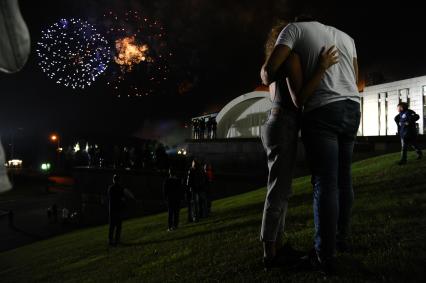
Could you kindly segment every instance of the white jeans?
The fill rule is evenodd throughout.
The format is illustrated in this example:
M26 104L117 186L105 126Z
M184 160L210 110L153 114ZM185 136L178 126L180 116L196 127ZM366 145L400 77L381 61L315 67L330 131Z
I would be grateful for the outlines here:
M299 114L293 111L274 108L271 112L268 121L263 125L261 136L263 145L266 152L269 171L267 186L267 192L264 207L260 239L263 241L271 241L275 242L278 238L283 236L284 230L285 220L288 204L288 200L292 193L292 187L291 189L293 175L297 154L297 150L298 134L300 126L300 118Z

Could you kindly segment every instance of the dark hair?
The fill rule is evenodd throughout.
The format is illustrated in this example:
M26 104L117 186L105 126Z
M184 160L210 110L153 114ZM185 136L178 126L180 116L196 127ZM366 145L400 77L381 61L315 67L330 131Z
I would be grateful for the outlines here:
M305 22L316 21L316 20L312 15L308 14L301 14L297 16L296 16L294 20L294 22Z
M271 29L268 35L265 45L265 55L267 59L271 54L275 46L275 44L280 33L288 24L288 21L280 19L281 20L276 20Z
M404 109L402 110L407 110L408 108L408 103L404 102L401 102L396 106L401 107Z

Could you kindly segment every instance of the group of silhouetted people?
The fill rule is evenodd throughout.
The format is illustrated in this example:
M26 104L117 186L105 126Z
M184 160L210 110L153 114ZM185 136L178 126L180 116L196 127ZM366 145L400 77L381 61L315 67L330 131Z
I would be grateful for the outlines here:
M204 118L194 119L192 120L193 136L194 139L215 139L216 137L217 127L217 123L215 118L213 117L209 117L208 119Z
M164 196L168 206L168 231L172 231L178 228L180 210L182 202L185 201L188 208L188 222L197 222L202 218L208 217L211 211L211 204L209 195L211 184L213 180L213 174L212 167L206 163L203 167L198 161L193 160L191 166L184 179L179 178L173 169L169 169L169 175L164 184Z
M194 159L190 168L184 178L180 178L172 167L169 169L169 173L163 185L164 198L167 204L168 210L168 231L172 231L177 229L179 225L180 208L185 200L188 210L188 222L197 222L202 218L208 217L211 211L211 203L209 195L211 184L213 180L213 173L211 165L207 164L201 165L198 161ZM108 189L107 193L108 203L109 227L108 237L110 246L116 246L120 242L124 208L126 198L136 200L132 193L121 185L119 174L115 174L112 181L113 183Z

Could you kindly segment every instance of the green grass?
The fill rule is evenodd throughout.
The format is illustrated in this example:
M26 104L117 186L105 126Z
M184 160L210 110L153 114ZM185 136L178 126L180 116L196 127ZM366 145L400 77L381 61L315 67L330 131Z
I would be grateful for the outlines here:
M166 213L127 221L123 229L123 246L111 249L106 246L107 227L103 226L79 231L0 254L0 282L202 282L319 282L324 280L315 272L295 272L279 270L268 273L264 272L260 263L262 252L258 238L265 188L256 191L214 202L213 207L214 213L212 217L197 224L185 224L185 209L182 213L183 224L178 231L171 233L166 232ZM339 275L328 280L332 282L425 282L426 250L426 160L414 161L403 167L395 165L399 155L391 154L354 163L355 204L353 214L353 237L354 253L339 255L340 268ZM290 204L286 238L299 248L311 249L313 230L311 189L308 176L294 180L295 192Z

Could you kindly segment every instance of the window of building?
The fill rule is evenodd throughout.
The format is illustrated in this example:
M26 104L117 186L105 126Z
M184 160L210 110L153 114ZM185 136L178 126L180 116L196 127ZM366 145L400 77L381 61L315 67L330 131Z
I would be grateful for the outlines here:
M403 89L399 90L400 103L401 102L406 102L410 107L409 102L409 89L407 88L408 89Z
M423 86L422 89L422 93L423 109L423 134L426 134L426 86Z
M378 97L378 134L380 137L381 127L381 95L379 92Z

